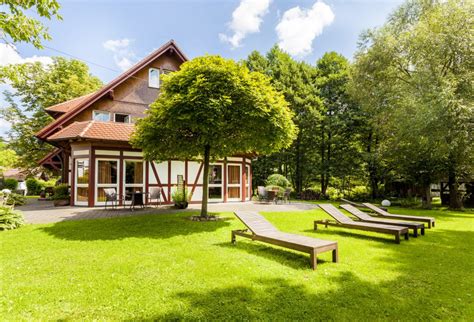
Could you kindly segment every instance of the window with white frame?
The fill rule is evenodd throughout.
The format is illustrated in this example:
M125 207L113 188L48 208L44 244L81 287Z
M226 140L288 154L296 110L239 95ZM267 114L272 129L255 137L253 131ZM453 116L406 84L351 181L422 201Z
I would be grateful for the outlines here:
M148 86L152 88L159 88L160 86L160 70L156 68L150 68L149 71L149 75Z
M93 120L98 121L106 122L110 121L110 112L104 111L94 110L93 113Z
M119 192L119 182L118 178L119 172L119 160L115 159L96 159L96 204L101 203L105 203L106 200L105 189L110 188L114 188L117 195Z
M89 197L88 193L89 191L89 159L76 159L75 162L75 205L88 205L88 201Z
M208 181L209 179L208 195L210 200L213 201L222 201L223 197L223 189L222 191L223 182L222 178L223 172L223 166L220 164L211 164L210 167L209 172L209 176Z
M130 119L131 119L129 114L115 113L114 116L114 121L120 123L130 123Z
M240 200L241 196L240 197L241 187L241 169L240 165L228 165L227 170L227 175L228 179L227 182L227 186L228 200L232 201L236 201Z

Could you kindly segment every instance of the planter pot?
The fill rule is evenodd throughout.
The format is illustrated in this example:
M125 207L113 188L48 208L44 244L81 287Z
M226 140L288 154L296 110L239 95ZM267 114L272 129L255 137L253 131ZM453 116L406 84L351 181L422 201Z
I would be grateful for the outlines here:
M54 200L54 205L55 207L64 206L68 206L70 204L70 200L64 199L60 199L58 200Z
M186 209L188 206L188 202L177 202L179 203L175 203L175 207L179 209Z

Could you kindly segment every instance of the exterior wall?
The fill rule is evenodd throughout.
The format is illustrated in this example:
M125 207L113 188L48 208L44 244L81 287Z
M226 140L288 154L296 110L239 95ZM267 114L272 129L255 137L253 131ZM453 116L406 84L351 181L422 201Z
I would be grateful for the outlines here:
M123 196L127 188L141 190L148 193L151 187L161 187L163 193L161 198L163 204L172 204L171 195L176 188L178 175L183 175L188 191L192 194L191 203L198 203L202 202L203 176L203 168L202 163L195 161L177 161L173 160L162 162L144 162L140 151L127 148L100 146L92 146L88 144L73 144L71 148L71 204L79 206L101 206L105 204L99 200L99 188L115 188L119 195ZM221 198L209 199L209 202L226 202L251 200L251 160L243 157L230 157L223 160L213 163L221 172L221 183L211 185L221 189ZM139 161L143 162L143 182L132 186L125 182L125 165L127 161ZM116 167L117 178L115 183L107 184L100 184L98 180L98 169L100 160L112 162ZM88 179L86 184L82 178L82 183L78 183L78 173L84 173L83 164L88 164ZM238 169L240 183L233 185L227 181L230 175L229 169L233 170L233 177L236 181L236 170ZM84 200L84 191L87 187L87 200ZM234 197L238 193L238 198Z

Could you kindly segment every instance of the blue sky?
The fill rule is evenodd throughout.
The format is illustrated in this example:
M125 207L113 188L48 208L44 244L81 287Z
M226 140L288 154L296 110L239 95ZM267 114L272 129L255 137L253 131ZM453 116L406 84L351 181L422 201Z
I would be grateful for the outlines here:
M322 1L310 0L185 0L125 1L121 0L77 1L58 0L62 7L60 12L63 17L63 21L45 21L53 40L44 43L48 47L56 49L95 64L88 64L92 73L107 82L115 77L130 64L137 61L170 39L174 39L189 58L207 54L217 54L238 60L245 58L253 49L264 53L276 43L291 53L297 59L313 63L327 51L336 51L351 59L356 49L358 37L363 30L382 25L387 15L403 2L399 0L326 0ZM48 56L63 55L50 49L38 50L30 45L16 44L19 56L13 57L0 51L0 63L42 59L46 62ZM8 128L7 124L0 122L0 134ZM110 68L103 68L96 64Z

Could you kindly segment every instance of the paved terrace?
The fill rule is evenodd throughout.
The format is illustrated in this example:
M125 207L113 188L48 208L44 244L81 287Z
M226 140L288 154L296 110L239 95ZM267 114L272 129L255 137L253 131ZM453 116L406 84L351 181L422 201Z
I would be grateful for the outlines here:
M153 213L156 214L185 212L198 213L200 208L200 204L191 204L187 210L179 210L169 205L165 206L153 207L132 211L128 208L109 209L105 210L104 207L97 207L93 208L85 207L54 207L52 201L40 201L32 199L28 199L27 205L16 208L22 211L26 222L32 224L52 223L73 220L83 220L101 218L108 218L140 215ZM304 210L314 209L317 205L305 203L277 204L272 204L252 202L237 202L233 203L209 203L208 208L209 212L232 212L240 210L261 211L283 211L281 212Z

